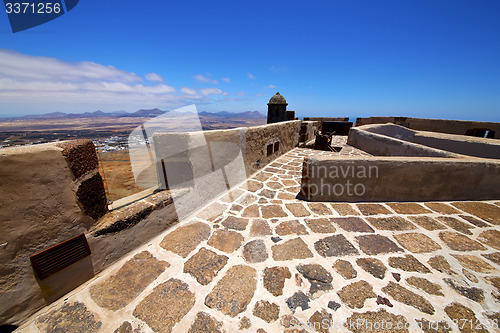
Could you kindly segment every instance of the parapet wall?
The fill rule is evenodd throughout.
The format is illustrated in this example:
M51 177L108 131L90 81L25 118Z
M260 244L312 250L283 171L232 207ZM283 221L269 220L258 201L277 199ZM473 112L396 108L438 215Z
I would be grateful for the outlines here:
M494 199L500 199L500 163L494 160L478 159L424 158L404 157L357 157L341 158L325 156L318 156L311 158L305 159L303 166L302 183L299 198L310 201L361 202L415 201L487 200Z
M412 141L415 143L463 155L485 158L500 159L500 140L481 138L459 135L447 134L433 132L419 131L416 132Z
M449 158L458 156L452 153L436 149L413 143L408 141L413 139L414 133L411 131L399 126L383 125L366 125L364 126L351 128L349 134L347 143L366 152L376 156L397 156L420 157L438 157ZM387 132L387 134L380 134Z
M171 133L154 133L153 142L155 152L156 168L160 186L165 189L188 189L189 193L175 202L179 219L190 214L195 208L204 205L218 195L234 187L240 186L248 177L266 165L277 157L297 146L301 121L289 121L253 127L201 132Z
M422 131L427 131L452 134L465 135L468 130L477 129L487 129L495 132L494 139L500 139L500 123L496 122L465 121L457 120L433 119L405 117L370 117L368 118L357 118L356 122L356 126L360 126L364 125L373 124L391 123L403 126L412 129Z
M395 124L370 124L349 129L348 143L375 156L370 158L350 158L340 159L334 156L319 156L306 159L303 166L300 198L311 201L341 201L352 202L375 201L410 201L487 200L500 198L500 162L494 159L471 157L466 154L491 158L497 156L500 149L497 140L466 137L439 133L416 131Z
M230 165L239 155L242 159L246 178L254 173L279 156L296 147L299 141L299 134L302 122L297 120L252 127L246 127L224 130L216 130L200 132L171 133L154 133L153 138L157 164L166 159L173 164L178 163L184 173L177 182L189 182L197 171L207 173ZM166 187L161 163L157 168L159 183Z
M31 266L29 256L88 230L95 222L94 218L102 216L107 209L103 184L97 169L97 157L91 140L78 140L56 144L46 144L0 149L0 227L2 231L0 235L0 261L2 265L0 271L0 324L18 322L28 314L45 305L51 292L50 278L41 283L35 276Z
M485 158L500 159L500 141L495 139L491 139L424 131L420 131L412 130L402 126L393 124L373 124L351 128L348 140L349 144L364 150L374 155L381 156L408 156L449 157L464 158L468 156Z
M301 120L293 120L279 123L238 129L239 130L246 130L244 147L242 149L248 176L254 173L279 156L296 147L299 141L299 135L301 124ZM272 152L269 145L273 145Z

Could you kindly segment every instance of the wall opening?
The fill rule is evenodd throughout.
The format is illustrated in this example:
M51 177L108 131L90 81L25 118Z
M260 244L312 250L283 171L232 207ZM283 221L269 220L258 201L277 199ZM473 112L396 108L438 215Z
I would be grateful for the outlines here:
M267 156L269 156L273 154L273 144L268 144L267 147Z
M13 325L5 324L7 325L0 325L0 333L9 333L15 331L18 327L19 326Z
M467 130L465 135L470 136L485 138L494 138L495 136L495 131L489 129L483 128L472 128Z

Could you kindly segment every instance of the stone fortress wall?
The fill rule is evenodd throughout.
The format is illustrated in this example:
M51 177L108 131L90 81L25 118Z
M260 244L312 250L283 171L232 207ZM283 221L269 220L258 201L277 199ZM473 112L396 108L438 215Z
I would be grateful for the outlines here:
M138 247L179 221L178 210L174 203L194 191L183 188L167 191L155 191L145 198L132 198L128 205L109 211L94 146L88 139L58 143L0 149L0 223L2 230L0 237L0 324L20 324L24 319L80 285ZM373 179L369 186L377 189L376 196L357 197L357 201L391 200L396 197L400 200L434 200L445 199L440 194L450 174L458 175L447 192L446 199L484 199L485 193L498 199L500 167L498 160L466 157L445 147L459 138L427 134L391 126L351 128L349 142L376 155L397 155L392 157L380 156L365 158L356 157L339 159L331 156L311 157L304 162L303 173L315 165L335 166L378 165L380 173L389 177ZM209 153L213 171L220 160L223 166L231 163L231 151L210 149L222 143L229 143L236 148L242 159L243 179L250 176L299 144L313 140L315 131L321 128L321 120L331 121L332 117L306 121L293 120L293 114L286 110L286 102L282 96L272 97L269 107L274 112L272 121L267 125L254 127L183 134L190 141L202 135L207 147L201 156L186 150L189 163L185 164L187 173L193 175L208 164L207 157ZM30 261L29 257L84 233L91 254L43 279L38 276ZM440 128L437 123L405 117L406 126L421 131L420 124L431 124L425 130ZM167 188L161 163L157 163L156 168L160 188ZM157 134L156 139L156 154L161 153L161 141L174 134ZM463 132L462 124L454 126L449 124L443 127L445 132ZM303 199L314 201L332 201L332 197L312 197L302 192ZM221 194L229 187L223 186L217 190L213 187L209 200ZM303 189L319 179L303 176ZM485 123L468 123L465 129L484 127ZM226 173L227 178L240 174L233 169ZM490 130L498 130L500 124L488 123ZM197 208L201 209L208 201L201 200ZM353 201L346 197L335 201ZM403 118L393 118L394 122L401 122ZM394 192L396 187L407 192ZM478 139L483 146L487 139Z

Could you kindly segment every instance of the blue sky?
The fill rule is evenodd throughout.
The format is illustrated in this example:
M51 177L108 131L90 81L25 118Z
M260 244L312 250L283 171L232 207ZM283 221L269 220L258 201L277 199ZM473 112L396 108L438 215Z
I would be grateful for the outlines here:
M289 1L177 1L82 0L72 11L46 24L15 34L11 32L6 13L0 13L0 116L56 112L114 111L156 107L167 110L194 103L200 111L267 111L267 100L278 91L287 99L289 106L299 116L369 116L386 115L500 121L500 0L449 0Z

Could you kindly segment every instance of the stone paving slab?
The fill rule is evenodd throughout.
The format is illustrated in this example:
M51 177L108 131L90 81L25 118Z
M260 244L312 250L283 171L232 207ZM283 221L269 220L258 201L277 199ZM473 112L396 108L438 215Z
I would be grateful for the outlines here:
M195 302L195 294L190 290L188 285L182 281L174 278L172 278L154 288L152 292L144 298L134 310L133 315L147 324L154 332L171 332L173 327L180 321L193 306Z
M144 251L136 255L124 264L117 273L105 279L101 282L94 284L90 289L90 295L94 301L100 306L112 310L117 310L123 308L135 298L170 265L163 261L159 261L148 252Z
M185 222L173 227L128 255L105 271L28 320L18 331L27 332L302 332L497 332L500 315L500 201L405 203L311 203L297 200L303 158L317 154L343 155L339 153L319 152L308 149L294 149L276 160L241 186L222 196ZM349 146L344 155L364 154Z
M373 276L379 279L384 279L387 268L382 262L382 261L376 258L358 258L356 261L357 265L364 270Z

